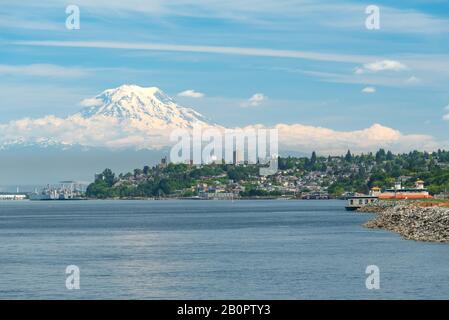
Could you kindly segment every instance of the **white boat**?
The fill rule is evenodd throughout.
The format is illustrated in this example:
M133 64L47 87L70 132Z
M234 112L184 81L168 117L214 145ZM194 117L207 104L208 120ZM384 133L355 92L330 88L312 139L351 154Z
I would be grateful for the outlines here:
M352 211L356 210L368 204L378 200L378 197L373 195L357 195L347 198L348 203L345 207L347 211Z

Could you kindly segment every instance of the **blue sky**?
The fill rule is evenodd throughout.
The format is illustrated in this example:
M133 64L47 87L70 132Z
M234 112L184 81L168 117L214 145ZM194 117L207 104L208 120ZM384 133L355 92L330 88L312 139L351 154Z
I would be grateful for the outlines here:
M0 6L0 123L26 117L36 118L51 114L62 117L78 111L82 99L94 96L105 89L127 83L159 87L185 105L191 106L216 122L228 126L240 126L257 123L272 125L280 123L301 124L338 130L360 130L377 123L399 130L405 134L426 134L445 144L449 122L443 118L449 111L444 109L449 103L449 5L447 1L311 1L303 0L229 1L181 0L168 1L112 0L70 1L42 0L33 4L8 1ZM81 15L81 30L68 30L65 26L67 4L79 5ZM380 6L380 30L368 30L365 26L365 7L372 4ZM187 90L203 93L202 97L183 97L176 94ZM248 100L256 94L263 98L253 103Z

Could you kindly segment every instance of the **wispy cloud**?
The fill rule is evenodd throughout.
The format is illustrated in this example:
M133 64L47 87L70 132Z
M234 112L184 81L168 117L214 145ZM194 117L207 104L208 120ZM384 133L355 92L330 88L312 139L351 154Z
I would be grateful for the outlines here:
M49 30L53 31L58 30L64 30L65 27L63 23L57 23L43 19L42 17L36 16L18 16L14 15L0 14L0 27L4 29L19 29L42 30ZM24 14L29 13L29 10L23 10Z
M419 78L414 76L409 76L411 77L407 78L405 82L408 84L417 84L421 82L421 78L420 80Z
M449 19L414 10L400 9L389 7L382 7L382 30L392 33L424 34L423 35L447 33L449 30Z
M339 73L330 72L310 71L304 71L304 74L318 78L322 81L332 83L341 83L359 85L379 86L400 87L404 87L410 85L403 76L397 75L384 75L375 73L371 74L361 74Z
M374 87L364 87L366 88L362 89L362 93L371 94L376 92L376 88Z
M118 0L78 0L76 4L100 16L106 15L110 16L111 11L121 15L136 13L157 17L172 16L210 18L237 21L241 23L263 25L270 24L275 18L277 25L287 25L290 29L298 25L298 20L303 24L313 22L314 27L327 27L352 30L359 29L363 26L364 11L366 4L355 3L354 1L339 1L337 5L335 1L327 0L312 1L308 0L290 0L286 1L272 0L266 0L262 2L257 0L248 0L243 2L239 0L218 1L198 0L153 0L149 1L139 0L129 0L125 2ZM410 9L402 9L391 6L381 6L382 26L382 32L399 33L432 34L447 33L449 29L449 20L443 17ZM59 6L60 0L42 0L32 5L41 9ZM104 11L105 6L110 10Z
M184 97L195 98L202 98L206 95L204 93L198 92L194 90L190 89L188 90L183 91L179 93L178 92L178 96Z
M449 121L449 105L447 105L444 109L446 113L447 114L444 114L442 118L444 119L442 120Z
M41 64L19 65L10 65L0 64L0 75L17 75L26 76L49 77L79 77L86 76L89 72L86 70L81 68L71 67L67 67L50 64Z
M447 18L423 12L418 10L395 8L388 6L380 6L381 20L381 32L392 34L405 34L428 35L447 33L449 30L449 21ZM347 3L338 5L345 7L345 10L339 10L335 12L331 12L330 8L322 9L329 14L322 17L316 17L323 25L339 29L353 30L360 29L363 22L359 12L363 12L366 5L362 4Z
M241 103L241 106L244 107L256 107L262 104L268 98L262 93L257 93L253 95L248 99L248 100Z
M319 61L340 62L345 63L368 63L376 59L376 57L359 55L352 55L333 53L326 53L309 51L287 50L283 50L264 48L233 47L198 45L180 45L157 43L141 43L119 42L85 41L16 41L12 44L28 46L65 47L95 48L108 49L142 50L159 51L186 52L223 54L253 56L271 57L284 58L301 59Z
M83 99L80 103L81 106L86 107L95 107L101 105L102 101L96 98L85 98L87 99Z
M374 73L384 71L401 71L406 70L409 68L407 66L402 63L398 61L392 60L381 60L377 61L368 63L365 64L361 67L356 68L355 73L358 74L362 74L368 72L372 72Z

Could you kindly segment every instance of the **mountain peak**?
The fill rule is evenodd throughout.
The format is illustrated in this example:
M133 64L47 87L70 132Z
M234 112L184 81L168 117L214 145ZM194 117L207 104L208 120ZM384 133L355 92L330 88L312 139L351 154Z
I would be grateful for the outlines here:
M98 99L119 102L122 100L129 100L133 98L150 99L155 99L160 101L164 103L174 103L174 101L160 89L157 87L142 87L137 85L129 84L125 84L116 88L108 89L104 91L95 98Z
M116 88L108 89L93 98L84 100L82 104L87 106L74 116L80 116L85 119L100 118L112 118L120 122L132 122L140 127L157 129L174 128L192 128L194 124L209 125L207 120L200 114L192 109L180 106L170 97L157 87L143 87L131 84L125 84Z
M144 87L132 84L124 84L120 86L119 87L105 90L103 93L108 92L113 92L117 94L123 94L132 93L146 95L164 94L160 88L156 87Z

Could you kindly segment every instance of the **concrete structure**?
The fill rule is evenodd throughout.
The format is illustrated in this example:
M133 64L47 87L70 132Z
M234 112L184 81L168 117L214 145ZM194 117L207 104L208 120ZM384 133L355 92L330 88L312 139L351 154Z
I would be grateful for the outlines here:
M374 187L372 188L371 189L369 194L370 196L374 196L378 197L381 193L381 189L378 187Z
M357 196L350 197L349 196L347 205L345 206L346 210L351 211L357 210L358 209L366 205L375 201L377 201L378 197L369 195L359 195Z
M24 200L28 197L26 195L22 194L0 194L0 200Z
M231 200L237 198L238 196L233 193L227 192L200 192L199 194L199 198L205 200Z
M425 189L423 180L417 180L414 188L403 188L399 182L395 183L394 189L387 189L383 192L379 194L379 199L424 199L433 198L429 193L427 189Z

